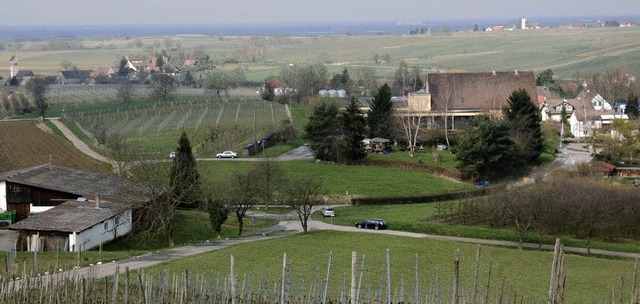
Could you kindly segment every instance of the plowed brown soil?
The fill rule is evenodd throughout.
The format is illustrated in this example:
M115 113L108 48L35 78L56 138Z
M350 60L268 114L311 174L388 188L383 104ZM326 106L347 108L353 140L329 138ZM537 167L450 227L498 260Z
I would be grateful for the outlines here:
M50 162L57 165L61 165L90 171L108 173L110 168L109 164L101 163L92 159L79 151L68 141L55 135L46 132L41 129L32 121L0 121L0 172L40 165Z

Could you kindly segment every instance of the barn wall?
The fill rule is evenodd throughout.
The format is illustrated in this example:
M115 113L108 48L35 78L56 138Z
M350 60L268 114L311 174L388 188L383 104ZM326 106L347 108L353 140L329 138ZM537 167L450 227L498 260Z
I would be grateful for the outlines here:
M76 236L70 235L70 248L75 251L79 250L73 246L77 243L81 244L80 249L82 252L97 247L102 243L105 243L130 232L132 228L132 223L131 210L128 210L115 217L97 224L77 234ZM118 222L116 225L116 217Z
M5 195L0 199L4 199L4 201L6 208L0 204L0 208L9 211L15 210L17 214L17 220L19 221L28 217L30 213L38 213L50 209L50 207L56 206L67 200L72 200L77 199L79 195L45 189L9 182L1 182L5 185L1 188ZM11 189L19 189L19 191L14 191Z
M6 211L7 211L7 206L6 187L6 182L4 181L0 181L0 210L1 208L3 212Z

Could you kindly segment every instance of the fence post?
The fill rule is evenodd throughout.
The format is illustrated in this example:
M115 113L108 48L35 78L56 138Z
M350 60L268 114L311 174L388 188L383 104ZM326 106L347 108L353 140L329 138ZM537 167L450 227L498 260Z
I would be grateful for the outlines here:
M351 272L351 281L350 298L349 302L353 304L355 303L356 289L356 285L355 287L356 281L356 268L357 258L356 254L358 254L354 251L352 251Z

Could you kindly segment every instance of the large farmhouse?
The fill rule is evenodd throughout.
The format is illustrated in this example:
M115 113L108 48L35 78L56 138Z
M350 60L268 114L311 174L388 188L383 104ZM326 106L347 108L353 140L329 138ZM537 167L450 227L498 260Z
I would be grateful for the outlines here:
M16 211L18 222L8 228L20 231L19 249L26 250L50 249L57 248L63 250L86 250L106 241L105 235L110 235L114 238L128 232L131 228L131 212L134 207L149 200L143 185L124 178L99 173L89 172L67 167L49 164L6 172L0 174L0 208L4 211ZM78 244L78 235L85 238ZM87 201L91 198L95 198L92 203Z
M441 120L445 117L450 120L448 127L455 129L457 120L464 120L474 116L483 115L501 116L503 108L507 105L507 101L512 92L519 89L525 89L535 103L537 95L534 73L530 71L515 71L506 72L497 71L477 73L436 73L428 74L426 90L409 94L406 105L396 105L396 114L406 116L420 116L429 118L426 123L434 123L437 119Z

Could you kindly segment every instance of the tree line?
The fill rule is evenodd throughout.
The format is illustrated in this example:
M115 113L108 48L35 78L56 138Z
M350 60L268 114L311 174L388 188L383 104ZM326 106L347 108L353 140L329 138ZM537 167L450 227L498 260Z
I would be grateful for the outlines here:
M572 171L558 169L537 179L534 184L506 189L497 189L485 198L464 200L459 203L458 210L448 215L453 221L465 224L484 224L493 228L514 228L520 247L530 234L537 235L538 242L542 244L546 238L570 235L586 240L589 251L592 239L598 238L610 241L623 238L637 238L640 233L640 224L637 220L640 215L640 196L637 189L613 184L601 177L601 173L592 170L589 164L582 164Z

